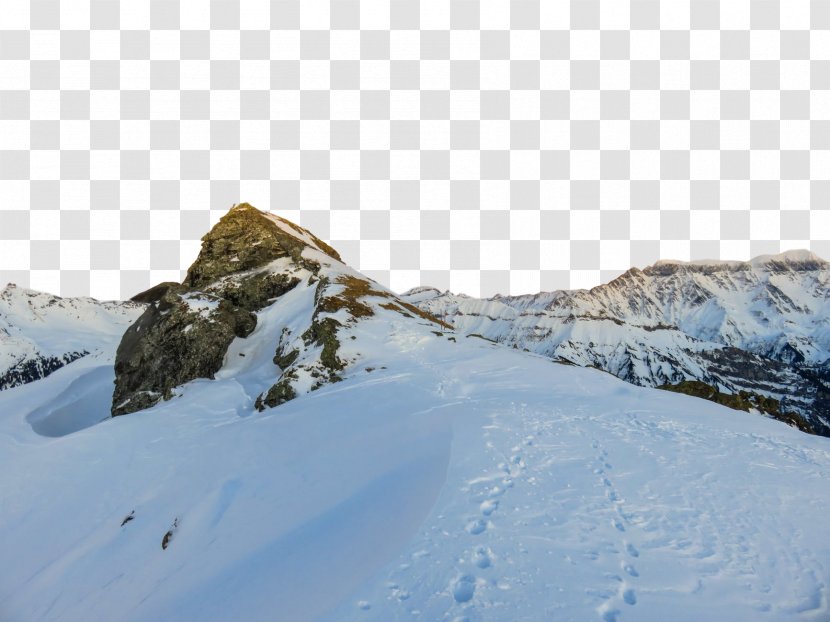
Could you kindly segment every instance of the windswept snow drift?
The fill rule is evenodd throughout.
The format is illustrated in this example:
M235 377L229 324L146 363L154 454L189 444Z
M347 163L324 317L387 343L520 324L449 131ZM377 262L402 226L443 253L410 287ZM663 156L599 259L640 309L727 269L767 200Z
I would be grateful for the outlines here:
M268 317L277 307L261 310L256 332L233 343L217 379L190 381L173 400L56 439L37 435L29 424L46 411L74 418L91 403L78 388L97 371L92 361L78 361L37 382L0 393L0 551L0 619L5 621L374 620L827 620L830 559L830 443L769 420L688 397L632 386L599 371L560 365L476 339L445 333L390 311L354 328L355 340L343 345L359 351L366 371L259 414L252 409L253 399L272 375Z

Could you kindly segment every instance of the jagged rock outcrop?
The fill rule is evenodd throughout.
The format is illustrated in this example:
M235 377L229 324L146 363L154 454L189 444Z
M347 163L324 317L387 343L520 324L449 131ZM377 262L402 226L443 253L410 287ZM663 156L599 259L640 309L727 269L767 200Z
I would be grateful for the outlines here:
M198 378L213 378L226 363L229 348L236 338L246 338L256 329L260 313L285 300L285 317L268 320L284 324L273 344L275 380L262 388L251 405L259 410L273 407L326 384L339 381L359 353L343 353L344 333L379 311L391 311L431 323L439 321L344 265L335 250L301 227L244 203L232 208L202 240L201 252L182 283L163 283L133 298L148 305L146 312L126 332L116 354L112 415L122 415L141 410L174 396L176 387Z
M289 258L293 264L315 271L320 268L313 261L303 257L303 251L311 246L340 262L340 256L334 249L308 231L286 220L273 216L269 217L249 204L243 203L232 208L209 233L202 238L202 249L197 259L188 271L184 285L192 289L204 288L227 276L263 267L269 263L282 258Z
M303 251L311 246L335 259L339 258L336 252L304 229L243 203L233 207L203 239L200 254L190 268L183 283L162 283L136 296L133 300L149 304L147 310L126 332L118 348L115 364L116 378L111 415L116 416L141 410L172 397L174 388L196 378L212 378L222 365L229 346L235 338L248 336L256 327L256 312L297 285L299 278L283 271L276 272L264 270L274 262L285 258L294 268L301 267L314 272L320 265L301 256Z
M145 312L126 332L117 350L115 363L116 383L113 399L112 416L122 415L149 407L161 400L171 398L173 388L196 378L211 378L220 368L230 343L237 337L247 337L256 327L256 315L217 296L201 292L191 292L181 286L168 286L159 297L150 304Z
M329 383L341 381L343 370L355 362L341 352L341 341L348 337L343 334L362 320L373 317L377 312L391 312L448 328L452 327L402 300L380 285L352 272L342 273L334 272L321 273L315 284L313 311L308 327L302 331L283 330L273 361L282 370L278 381L257 399L255 407L259 410L276 406L296 398L299 386L313 391Z

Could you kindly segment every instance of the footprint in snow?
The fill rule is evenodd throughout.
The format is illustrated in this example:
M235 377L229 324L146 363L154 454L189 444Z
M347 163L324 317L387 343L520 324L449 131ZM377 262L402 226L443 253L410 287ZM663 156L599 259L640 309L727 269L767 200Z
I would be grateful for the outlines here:
M466 525L465 529L469 534L473 535L477 535L483 533L487 528L487 524L484 520L480 519L475 520L471 521Z
M473 598L475 590L475 578L471 575L463 575L454 581L451 587L452 594L454 599L457 603L463 603L468 602Z
M498 500L494 499L488 499L481 503L480 508L481 513L485 516L489 516L497 509L499 504Z
M486 547L480 546L475 549L472 555L472 560L473 564L482 569L489 568L492 564L492 555L490 550Z
M620 613L620 611L616 609L610 609L605 611L602 615L603 622L618 622Z
M500 496L504 494L504 489L498 486L494 486L488 493L489 498L495 498Z
M622 593L622 597L625 603L632 606L636 604L637 600L635 591L631 588L626 588Z
M639 551L633 544L629 543L626 545L626 549L629 555L636 558L639 557Z

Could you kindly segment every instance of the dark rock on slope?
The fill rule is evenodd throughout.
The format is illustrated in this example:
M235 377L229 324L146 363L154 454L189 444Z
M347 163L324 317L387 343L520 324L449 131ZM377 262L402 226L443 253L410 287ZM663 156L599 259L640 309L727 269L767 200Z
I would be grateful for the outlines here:
M344 265L336 251L309 232L285 220L243 204L232 208L203 239L202 250L182 283L162 283L133 298L148 305L147 310L124 335L117 352L115 366L116 376L112 415L121 415L141 410L173 397L175 388L195 378L214 378L225 362L228 349L235 338L247 338L257 326L257 313L302 286L298 295L310 294L294 312L300 318L282 326L273 361L279 370L273 385L264 387L251 405L259 410L277 406L303 393L342 379L344 373L355 361L358 353L343 353L344 335L360 320L391 311L414 319L448 326Z
M195 378L212 378L221 366L228 347L235 337L245 337L253 331L256 325L256 315L224 299L201 292L189 292L185 287L168 287L162 296L151 303L146 311L126 332L118 348L115 361L116 385L113 397L112 416L130 413L153 405L162 399L170 399L173 388Z
M268 216L248 204L241 204L231 209L203 239L202 249L183 283L162 283L132 298L149 305L146 311L126 332L118 348L115 365L116 376L112 415L117 416L144 409L172 396L172 388L197 378L212 378L221 367L232 339L249 335L257 325L255 312L294 287L299 280L286 273L259 271L275 261L286 257L294 264L314 269L314 263L302 257L302 252L311 245L338 260L336 251L300 227L273 216Z
M226 276L262 267L275 260L288 257L295 264L314 268L302 255L302 251L312 245L339 262L340 256L335 250L306 230L281 218L283 229L274 220L264 217L263 213L248 204L244 203L235 207L207 234L202 239L202 249L196 261L189 269L184 283L187 287L196 289L203 288Z

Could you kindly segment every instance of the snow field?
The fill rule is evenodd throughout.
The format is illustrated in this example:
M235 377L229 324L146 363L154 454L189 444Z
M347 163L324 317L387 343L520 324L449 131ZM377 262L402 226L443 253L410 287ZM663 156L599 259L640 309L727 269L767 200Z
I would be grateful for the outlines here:
M55 424L96 406L91 402L74 411L66 391L76 391L93 363L81 359L42 381L0 393L0 549L16 563L0 566L0 612L4 620L336 620L526 621L535 620L824 620L828 612L830 444L776 422L689 397L630 386L600 371L553 364L546 359L423 326L389 310L361 323L344 336L343 356L360 358L344 380L260 414L252 410L253 399L274 379L273 350L283 326L303 326L311 290L297 289L263 312L252 336L235 341L216 380L191 381L169 402L59 437L44 437L31 428L32 412L53 413Z

